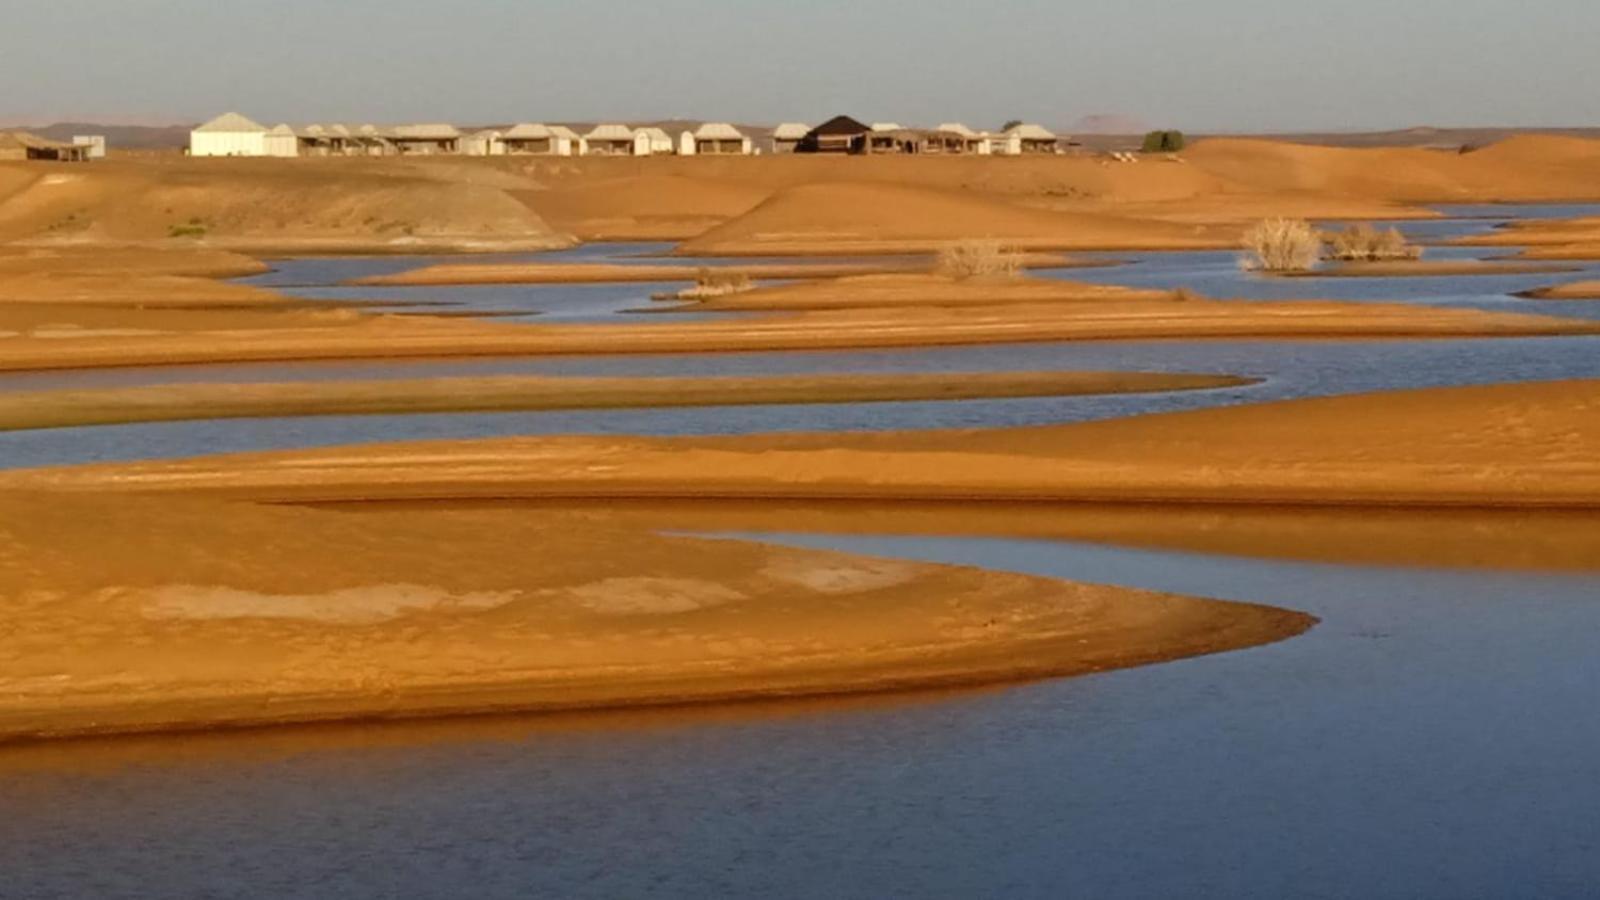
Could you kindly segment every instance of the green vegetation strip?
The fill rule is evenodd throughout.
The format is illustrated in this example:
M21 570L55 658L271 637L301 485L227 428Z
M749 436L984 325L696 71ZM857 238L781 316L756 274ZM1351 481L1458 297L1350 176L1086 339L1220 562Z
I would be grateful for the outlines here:
M385 381L240 384L184 384L112 389L0 393L0 431L206 419L421 413L538 411L659 407L847 403L1061 396L1205 389L1252 384L1255 380L1223 375L1119 372L1032 372L729 378L558 378L511 376Z

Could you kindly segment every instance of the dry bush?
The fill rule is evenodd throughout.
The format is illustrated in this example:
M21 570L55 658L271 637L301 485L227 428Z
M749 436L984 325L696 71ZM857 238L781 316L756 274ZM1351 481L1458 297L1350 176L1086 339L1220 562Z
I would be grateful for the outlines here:
M996 277L1015 278L1021 274L1023 258L1022 254L994 239L969 239L948 244L941 249L936 269L939 273L953 278L962 279L977 277Z
M1351 226L1330 236L1327 258L1344 261L1375 261L1416 260L1422 256L1422 249L1407 242L1403 234L1395 227L1382 232L1367 223Z
M1241 260L1242 267L1250 270L1273 272L1299 272L1312 270L1320 260L1322 252L1322 241L1310 224L1302 220L1278 218L1262 221L1247 231L1244 237L1244 245L1251 255Z
M734 269L702 267L697 272L695 285L678 292L677 297L681 299L703 300L745 292L754 289L754 284L747 273Z

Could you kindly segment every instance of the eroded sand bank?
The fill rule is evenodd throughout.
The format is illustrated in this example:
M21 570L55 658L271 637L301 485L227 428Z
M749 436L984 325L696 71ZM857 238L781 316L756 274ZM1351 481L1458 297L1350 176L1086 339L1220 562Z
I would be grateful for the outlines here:
M611 325L522 325L423 317L381 316L307 326L149 334L0 336L0 370L19 370L262 361L527 355L663 353L906 347L993 343L1134 339L1453 337L1600 334L1600 323L1552 317L1396 304L1309 302L1174 301L1125 303L1009 303L968 310L927 304L909 308L846 309L789 313L738 320Z
M563 378L512 376L435 379L234 384L183 384L120 388L0 393L0 431L144 422L234 418L404 413L521 411L771 404L846 403L1084 395L1208 389L1252 384L1254 380L1224 375L1113 372L938 373L934 374L684 378Z

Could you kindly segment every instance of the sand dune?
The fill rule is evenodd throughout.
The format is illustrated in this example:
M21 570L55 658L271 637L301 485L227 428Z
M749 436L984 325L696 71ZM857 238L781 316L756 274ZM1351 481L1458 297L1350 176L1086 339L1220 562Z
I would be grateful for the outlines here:
M561 246L568 242L504 188L475 179L426 177L400 165L337 160L199 160L171 161L113 161L72 169L0 163L0 168L27 171L33 178L0 199L0 241L26 240L53 245L161 242L256 250L316 248L350 250L440 245L472 248L484 243L531 248ZM447 175L456 170L439 169L433 175Z
M558 178L542 190L515 194L558 229L588 241L649 240L673 240L692 235L753 209L769 194L765 188L733 180L652 171L642 174L577 181Z
M870 183L825 183L783 189L746 214L680 245L679 252L687 254L843 254L867 252L924 252L938 249L944 243L975 237L999 239L1017 248L1036 249L1200 248L1234 246L1236 235L1199 228L1111 215L1059 212L1022 206L999 199L955 191Z

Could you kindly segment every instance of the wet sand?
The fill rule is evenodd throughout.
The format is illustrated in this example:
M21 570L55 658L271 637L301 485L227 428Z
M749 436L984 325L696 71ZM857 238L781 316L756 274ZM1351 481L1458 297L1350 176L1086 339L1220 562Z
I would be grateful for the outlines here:
M328 504L340 510L515 508L535 515L545 510L602 515L638 528L711 533L786 533L957 536L1062 540L1230 556L1359 565L1415 566L1541 572L1600 572L1600 508L1584 509L1373 507L1104 503L806 500L784 501L694 498L656 500L607 498L603 500L378 501Z
M773 315L750 319L635 325L521 325L422 316L371 316L341 327L289 327L180 333L31 337L20 335L0 337L0 370L16 371L89 367L170 365L223 362L485 356L765 351L911 347L967 344L1131 339L1326 338L1532 336L1600 333L1600 323L1540 316L1376 303L1173 301L1120 304L1020 303L971 310L925 306L903 309L848 309Z
M561 410L766 404L848 403L1083 395L1207 389L1252 384L1254 380L1230 376L1124 372L978 372L917 375L872 375L700 378L559 378L519 376L303 383L157 385L147 387L0 393L0 431L164 421L330 415Z
M1499 276L1580 271L1582 267L1511 261L1420 261L1355 262L1331 263L1310 272L1284 273L1278 277L1353 278L1372 277L1387 278L1481 276Z

